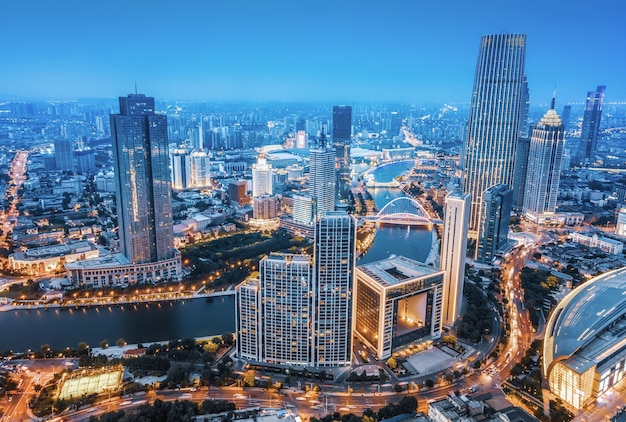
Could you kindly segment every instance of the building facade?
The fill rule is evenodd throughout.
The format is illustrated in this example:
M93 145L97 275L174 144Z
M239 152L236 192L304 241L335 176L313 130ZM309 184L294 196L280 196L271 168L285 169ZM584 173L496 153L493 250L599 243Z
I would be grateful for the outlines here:
M350 180L350 150L352 119L352 107L344 105L333 106L332 131L332 139L335 152L337 175L337 196L339 200L347 200L347 196Z
M543 370L551 392L561 399L577 409L582 409L607 393L622 380L626 377L626 294L626 267L593 278L575 289L564 298L552 312L546 327L544 338L544 357Z
M264 156L260 156L257 161L257 163L252 166L252 194L253 198L263 195L273 195L273 177L272 166L268 163Z
M314 310L313 333L313 359L317 366L342 366L350 364L352 351L354 273L356 257L356 219L345 212L339 211L330 211L318 220L315 225L313 302Z
M310 174L309 179L310 193L315 205L315 215L318 218L329 212L334 210L336 199L336 184L335 155L333 151L327 148L324 135L322 134L319 146L310 150Z
M53 143L55 152L54 154L55 160L55 165L57 170L66 171L74 171L74 158L73 143L70 139L64 138L59 139L55 139Z
M446 197L444 219L444 224L441 248L441 268L444 272L443 297L443 324L447 326L453 326L456 322L461 313L461 306L463 298L463 289L465 274L465 261L467 249L467 236L469 220L470 201L470 195L459 192L452 192Z
M171 166L172 188L176 190L180 190L188 188L191 186L191 164L189 151L185 149L174 149L171 154Z
M507 243L513 192L507 185L502 184L498 184L486 190L483 195L483 204L481 208L481 223L476 258L478 262L490 264L496 256L498 251Z
M131 94L126 97L119 97L120 113L110 115L110 123L113 145L113 159L116 178L116 194L119 226L120 250L132 263L149 263L172 259L178 254L174 247L171 192L171 186L166 116L156 114L154 108L154 98L139 94Z
M404 257L398 256L358 266L356 272L355 335L372 349L379 360L388 359L392 354L393 348L403 344L403 335L406 343L415 337L417 331L420 336L440 337L442 324L444 280L444 272L422 263Z
M504 34L488 35L482 37L479 51L471 103L464 157L464 169L462 181L463 193L471 193L471 202L469 236L478 240L481 221L484 191L497 184L504 184L511 187L513 182L514 162L520 128L520 119L523 97L526 36L522 34Z
M606 86L598 86L596 91L591 91L587 93L586 103L583 118L579 151L579 162L584 165L592 164L596 161L597 142L599 131L604 99L605 98Z
M538 124L533 126L528 157L528 166L524 197L523 214L532 219L537 220L536 215L551 215L555 214L560 179L561 165L565 142L565 134L563 125L560 118L554 108L554 97L551 107Z

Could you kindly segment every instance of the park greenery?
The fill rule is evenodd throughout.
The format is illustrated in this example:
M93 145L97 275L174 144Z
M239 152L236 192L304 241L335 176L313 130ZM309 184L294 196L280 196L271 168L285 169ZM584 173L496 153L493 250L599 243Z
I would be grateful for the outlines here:
M234 420L235 403L219 400L206 400L200 403L197 403L186 400L177 400L172 402L164 401L158 399L152 404L146 403L133 410L120 410L106 413L99 416L91 416L89 422L122 422L157 421L182 422L195 420L197 416L201 415L225 413L225 420Z
M467 309L460 322L457 331L457 335L461 338L471 341L473 343L477 343L481 341L484 335L492 333L492 323L493 321L491 308L489 306L487 296L474 284L470 282L464 282L464 294L467 299Z
M216 288L239 283L257 269L259 261L269 253L274 252L295 253L306 252L310 242L303 238L291 236L287 231L281 229L271 233L253 232L236 233L232 235L188 246L181 251L182 259L185 265L193 269L188 278L191 282L211 278L211 287ZM215 274L215 280L212 279Z
M537 329L539 324L541 309L544 305L544 302L551 307L555 305L556 301L551 294L554 290L558 289L559 283L557 277L551 275L549 271L528 268L524 267L521 272L521 280L524 291L524 300L526 308L528 309L531 322L534 328Z

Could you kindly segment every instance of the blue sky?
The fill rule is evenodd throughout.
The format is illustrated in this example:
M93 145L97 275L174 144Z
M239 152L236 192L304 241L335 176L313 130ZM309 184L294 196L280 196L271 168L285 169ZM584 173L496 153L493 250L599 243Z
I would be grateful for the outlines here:
M213 101L324 101L345 103L362 102L470 102L480 35L503 32L528 34L526 68L531 92L531 104L548 103L556 83L558 103L583 102L587 92L602 84L607 85L607 101L626 101L626 2L619 0L526 1L326 0L307 1L237 0L110 0L105 2L62 0L3 0L0 5L0 98L74 99L84 97L115 97L133 91L135 81L140 91L160 99L201 99Z

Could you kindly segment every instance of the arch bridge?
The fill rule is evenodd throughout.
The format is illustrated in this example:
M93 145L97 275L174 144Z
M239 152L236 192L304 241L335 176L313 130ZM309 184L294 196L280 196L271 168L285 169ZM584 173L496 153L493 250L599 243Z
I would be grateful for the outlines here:
M367 219L381 223L388 224L420 226L430 226L433 224L441 224L442 220L433 220L419 202L412 198L406 197L400 197L394 199L388 203L374 216Z

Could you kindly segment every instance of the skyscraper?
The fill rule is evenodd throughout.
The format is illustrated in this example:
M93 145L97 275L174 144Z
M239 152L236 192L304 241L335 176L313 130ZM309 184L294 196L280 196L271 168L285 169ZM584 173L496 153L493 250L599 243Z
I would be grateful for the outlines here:
M471 202L469 236L476 240L479 236L478 232L482 224L480 220L482 214L483 194L489 188L498 184L512 186L513 180L515 154L520 128L520 116L523 102L524 72L526 36L522 34L499 34L482 36L474 81L464 158L464 169L462 183L463 192L471 194Z
M189 151L181 148L173 150L171 154L171 163L172 185L173 189L178 190L186 189L191 186L191 167Z
M522 210L524 202L525 188L526 181L528 170L528 160L531 140L527 137L519 137L518 141L518 145L515 157L514 171L513 198L512 207L516 210Z
M571 114L571 105L565 105L562 112L561 119L563 123L564 129L566 133L570 126Z
M460 315L463 296L463 290L465 267L465 261L467 245L467 236L470 206L470 195L457 191L451 193L446 197L445 204L444 225L441 250L441 270L445 271L444 279L443 306L443 324L447 326L453 326Z
M63 171L74 171L74 159L73 144L71 140L64 138L54 140L55 160L56 169Z
M353 297L354 275L356 255L356 220L344 211L332 211L327 213L317 221L315 229L313 299L314 315L313 346L314 362L319 366L338 366L349 365L351 360L352 346L353 316Z
M481 227L479 228L480 236L478 240L478 244L476 258L478 262L490 264L496 256L496 254L507 242L513 191L506 184L497 184L486 190L483 194L483 204L481 208Z
M332 138L336 156L337 184L338 199L342 200L346 200L350 182L350 147L352 119L352 107L344 105L333 106Z
M538 124L533 126L528 157L528 168L525 189L523 211L524 215L532 221L537 222L540 215L553 214L556 210L556 203L559 185L561 164L565 141L563 123L554 108L554 97L551 107L542 118Z
M256 164L252 166L252 193L253 198L266 194L271 195L273 194L273 177L272 166L268 164L266 159L262 154L258 159Z
M586 165L594 163L597 149L597 141L602 113L603 104L605 96L606 86L598 86L596 91L591 91L587 93L586 105L583 117L581 136L579 151L579 163Z
M126 97L119 97L120 113L109 115L113 146L113 160L116 177L116 195L119 227L120 251L134 264L138 264L173 259L177 254L173 240L171 186L166 116L156 114L154 110L154 98L139 94L131 94Z
M309 181L311 197L316 202L316 216L320 217L329 211L333 211L335 206L336 184L335 157L334 152L327 148L325 135L322 133L319 146L310 150L310 174Z

